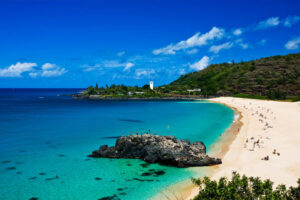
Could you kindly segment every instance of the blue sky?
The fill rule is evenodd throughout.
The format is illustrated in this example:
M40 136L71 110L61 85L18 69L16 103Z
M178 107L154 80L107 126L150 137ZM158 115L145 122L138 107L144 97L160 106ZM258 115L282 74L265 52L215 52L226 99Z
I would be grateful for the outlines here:
M32 87L36 88L59 87L85 87L97 82L101 85L110 84L143 85L152 79L156 85L166 84L176 79L183 74L200 70L213 63L248 60L274 55L300 52L300 1L285 0L280 1L272 0L229 0L225 1L187 0L178 1L174 0L141 0L134 1L74 0L0 0L0 87Z

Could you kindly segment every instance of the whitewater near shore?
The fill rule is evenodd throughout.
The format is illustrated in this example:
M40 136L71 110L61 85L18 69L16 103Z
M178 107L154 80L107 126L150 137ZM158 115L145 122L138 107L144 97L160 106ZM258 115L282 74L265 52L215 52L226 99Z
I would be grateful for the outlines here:
M217 179L223 176L230 177L233 171L250 176L257 176L263 179L271 179L276 185L280 184L284 184L288 186L297 185L297 179L300 178L300 102L285 102L247 99L228 97L221 97L219 98L209 99L213 102L224 104L239 111L242 116L241 120L242 124L236 137L229 145L228 149L222 159L222 164L217 166L211 176L212 179ZM187 199L192 199L198 192L197 188L192 191ZM221 153L216 151L216 154Z

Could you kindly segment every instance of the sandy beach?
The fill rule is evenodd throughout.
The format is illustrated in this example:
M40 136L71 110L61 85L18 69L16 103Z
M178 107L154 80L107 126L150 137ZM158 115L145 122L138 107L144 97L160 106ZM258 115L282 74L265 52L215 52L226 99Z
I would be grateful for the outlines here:
M226 97L210 99L214 102L224 104L238 110L242 116L240 120L242 124L235 138L232 142L222 145L229 146L225 153L223 152L222 158L223 163L215 168L210 178L217 179L223 176L230 177L233 170L248 176L257 176L263 179L270 179L276 184L284 184L288 186L297 185L297 179L300 178L300 149L300 106L299 102L284 102L260 100ZM198 188L194 188L186 199L192 199L198 192ZM222 152L216 152L216 155L222 153Z

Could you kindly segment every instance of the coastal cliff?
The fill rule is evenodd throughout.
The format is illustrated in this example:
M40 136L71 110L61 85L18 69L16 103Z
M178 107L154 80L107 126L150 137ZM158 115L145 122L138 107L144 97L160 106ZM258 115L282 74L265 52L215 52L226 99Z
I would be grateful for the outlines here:
M114 147L109 147L106 145L100 146L99 150L93 151L90 157L118 158L130 158L141 159L149 163L157 163L179 167L202 166L213 165L222 163L221 159L217 158L213 158L206 155L206 148L203 142L195 142L191 144L188 140L179 140L172 136L164 136L145 134L143 135L134 135L122 137L118 138Z

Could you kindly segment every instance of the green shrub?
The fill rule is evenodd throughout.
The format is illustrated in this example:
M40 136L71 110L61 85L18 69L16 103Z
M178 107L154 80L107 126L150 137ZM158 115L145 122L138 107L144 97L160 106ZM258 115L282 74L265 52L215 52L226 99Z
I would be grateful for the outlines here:
M278 185L274 190L273 186L273 182L268 179L266 180L261 180L260 178L248 177L244 175L242 177L237 173L233 171L231 181L224 177L221 178L217 181L211 180L210 178L206 177L199 179L192 179L192 182L200 187L199 194L193 200L208 200L206 199L215 200L300 200L300 179L298 179L298 187L291 187L287 189L285 185Z

